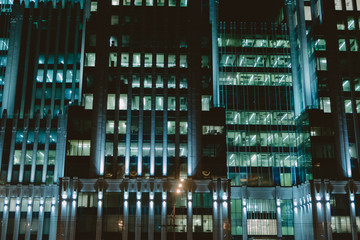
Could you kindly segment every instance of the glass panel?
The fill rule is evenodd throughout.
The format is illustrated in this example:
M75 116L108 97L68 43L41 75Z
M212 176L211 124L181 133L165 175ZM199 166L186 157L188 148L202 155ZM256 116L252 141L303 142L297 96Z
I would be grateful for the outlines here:
M346 43L345 39L340 39L338 40L339 46L339 51L346 51Z
M174 55L168 55L168 67L171 68L176 67L176 56Z
M350 51L358 51L358 44L356 39L349 39L350 47Z
M348 17L347 25L348 23L347 27L348 25L348 30L355 30L355 22L353 17Z
M145 59L144 66L147 67L152 67L152 54L150 53L145 53Z
M133 67L140 67L141 61L140 59L141 57L140 53L134 53L133 56Z
M353 2L352 1L354 0L346 0L346 4L345 2L346 6L346 10L349 11L353 11Z
M163 96L157 96L156 99L156 110L163 110L164 108Z
M342 10L342 0L334 0L335 4L335 10Z
M156 54L156 67L161 68L165 67L164 66L164 54Z
M128 67L129 65L129 53L121 53L121 67Z

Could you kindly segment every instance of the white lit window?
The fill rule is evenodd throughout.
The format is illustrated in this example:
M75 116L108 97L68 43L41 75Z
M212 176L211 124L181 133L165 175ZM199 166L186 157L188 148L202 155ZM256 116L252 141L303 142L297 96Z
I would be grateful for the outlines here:
M152 54L150 53L145 53L144 66L147 67L152 67Z
M360 11L360 0L356 0L356 2L357 10Z
M331 111L331 105L330 98L328 97L321 97L320 100L320 110L321 108L324 112L325 113L330 113Z
M311 7L309 6L305 6L304 9L305 16L305 20L310 21L312 20L311 11Z
M156 67L161 68L165 67L164 66L164 54L156 54Z
M153 6L153 4L154 0L146 0L146 6Z
M112 5L115 6L119 5L119 0L112 0Z
M158 110L163 110L164 108L164 103L163 96L157 96L156 99L156 105L155 109Z
M141 61L141 59L140 61L141 57L140 53L134 53L133 56L133 67L140 67Z
M134 5L137 6L141 6L142 4L142 0L134 0Z
M342 0L334 0L335 6L335 10L342 10L343 9L342 4Z
M127 96L128 98L127 94L120 94L119 106L120 110L126 110L127 108Z
M131 0L123 0L123 5L126 6L130 6Z
M86 53L85 56L85 66L94 67L95 65L96 58L96 54L94 53Z
M352 109L352 101L350 100L345 100L344 103L345 109L345 113L352 113L353 112Z
M327 69L327 59L324 57L318 57L317 60L317 70L322 71L326 71Z
M97 2L91 2L90 11L92 12L96 12L97 10Z
M109 67L117 67L117 53L110 53L109 56Z
M210 107L211 97L212 96L204 95L202 97L202 111L210 111Z
M337 30L345 30L345 25L343 21L339 22L337 24Z
M68 155L71 156L90 156L90 140L69 140L69 148Z
M84 94L84 108L87 109L92 109L93 107L93 94Z
M108 94L107 103L107 110L114 110L115 108L115 94Z
M121 53L121 67L128 67L129 65L129 53Z
M346 6L346 10L349 11L353 11L353 2L352 1L354 0L346 0L346 4L345 2Z

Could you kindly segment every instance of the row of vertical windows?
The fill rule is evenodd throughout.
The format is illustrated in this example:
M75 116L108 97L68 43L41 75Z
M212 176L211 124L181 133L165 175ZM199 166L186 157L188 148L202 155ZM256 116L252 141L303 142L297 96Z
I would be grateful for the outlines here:
M246 124L267 125L294 125L294 113L292 112L270 111L272 112L266 111L233 111L229 110L228 112L227 110L226 120L226 124L232 125L235 124Z
M228 161L228 166L237 167L292 167L297 165L297 155L291 155L288 153L270 153L262 152L264 153L248 152L230 152L227 157Z
M360 0L345 0L345 7L343 4L342 0L334 0L335 6L335 10L341 11L342 10L351 11L355 10L354 4L356 1L356 10L359 11L360 11Z
M285 40L281 39L277 40L261 39L252 39L246 38L248 39L242 39L238 37L234 37L230 35L225 35L219 38L218 39L218 46L221 47L241 47L262 48L289 48L290 44L289 40Z
M273 132L269 133L263 132L258 133L254 132L243 132L227 131L227 137L228 145L233 146L261 146L265 147L272 146L295 147L296 147L296 138L294 132Z
M252 72L254 73L249 72L245 73L241 72L221 72L219 77L220 85L243 85L266 86L292 86L292 78L291 74L270 73Z
M145 0L145 4L143 5L143 0L112 0L112 4L113 6L117 6L121 4L119 3L122 2L123 6L128 6L132 5L136 6L154 6L156 1L156 5L159 6L165 6L165 0L149 0ZM187 7L188 1L189 0L169 0L168 2L168 6L171 7L176 7L177 5L181 7Z
M25 139L24 140L23 130L18 130L16 133L16 138L15 140L16 144L22 144ZM37 140L39 144L45 144L46 139L46 135L45 131L40 131L38 136L38 140ZM51 133L49 137L49 144L56 143L57 136L57 132L55 130L51 130ZM27 136L27 140L26 138L27 144L33 144L34 142L34 131L30 130L32 131L28 131Z
M353 51L357 51L359 50L358 43L356 39L348 39L348 42L346 39L340 38L342 39L338 39L339 49L339 51L349 51L347 50Z
M355 24L355 20L354 17L348 17L347 19L346 26L345 23L343 20L337 22L337 30L355 30L356 28ZM359 18L359 22L360 24L360 20Z
M46 72L46 82L51 83L55 78L53 73L55 72L51 69L48 69ZM72 83L73 81L74 74L73 70L68 70L66 71L66 75L65 82L68 83ZM44 80L44 70L42 69L38 69L36 80L38 82L43 82ZM64 78L63 74L64 75L62 70L58 70L57 73L56 78L56 82L60 82L59 83L63 82ZM75 81L75 82L79 82L80 80L80 70L76 70Z
M56 55L58 56L53 55L49 54L51 55L47 55L47 64L54 64L56 59L57 59L57 64L64 64L64 55L62 54ZM73 64L80 63L80 54L76 54L74 57L74 54L68 54L66 60L67 64ZM41 64L39 65L45 64L45 62L46 56L42 54L40 56L39 54L38 64Z
M36 152L36 165L40 165L44 164L44 150L40 150ZM26 150L25 157L25 165L31 165L33 161L33 150ZM14 155L14 165L20 165L20 161L22 152L21 150L15 150ZM55 165L55 150L49 150L48 161L48 165Z
M223 67L254 67L252 68L261 67L271 67L275 68L275 67L279 68L283 67L284 68L289 68L291 67L291 63L290 56L282 55L244 55L226 54L222 54L220 57L220 66Z
M144 67L151 67L155 66L159 68L163 68L165 67L164 62L164 54L156 54L156 62L153 63L153 60L152 53L145 53L144 56ZM142 55L139 53L133 53L132 55L133 59L131 67L140 67L141 65L141 59ZM109 67L117 67L118 65L118 54L116 53L110 53L109 58ZM129 57L129 53L121 53L121 59L120 57L121 67L129 67L130 65ZM168 54L168 68L173 68L177 66L176 61L176 55L172 54ZM180 55L179 58L179 67L182 68L187 68L187 56L185 55ZM94 65L96 64L94 63L90 63Z
M352 101L350 100L345 100L344 103L345 109L345 113L353 113L352 105ZM356 100L356 112L359 113L360 113L360 100Z
M150 157L150 151L151 147L150 143L146 143L145 141L142 145L142 149L139 151L142 151L142 156L145 157ZM137 157L139 153L138 143L131 143L130 150L130 156L133 157ZM164 152L162 143L156 143L155 146L155 157L162 157ZM175 143L168 143L167 146L167 156L170 157L175 157ZM186 157L187 155L188 149L187 144L180 144L179 149L179 156L182 157ZM114 145L111 141L106 143L106 148L105 152L106 156L112 156L113 154L113 149ZM118 156L125 156L126 152L126 148L125 143L119 143L118 146Z

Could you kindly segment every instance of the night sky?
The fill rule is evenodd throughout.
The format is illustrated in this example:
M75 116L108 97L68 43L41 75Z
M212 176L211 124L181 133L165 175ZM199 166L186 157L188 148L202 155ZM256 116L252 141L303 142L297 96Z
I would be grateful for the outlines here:
M252 21L273 21L278 14L280 9L283 4L284 0L220 0L219 15L220 13L220 20L231 20Z

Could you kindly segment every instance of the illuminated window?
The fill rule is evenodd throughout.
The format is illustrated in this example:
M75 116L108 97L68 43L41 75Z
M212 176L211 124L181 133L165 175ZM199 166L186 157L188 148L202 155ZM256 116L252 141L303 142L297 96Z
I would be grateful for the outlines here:
M171 68L176 67L176 56L171 54L169 55L168 56L168 67Z
M145 57L144 62L145 60L144 65L146 67L152 67L152 54L150 53L145 53Z
M126 110L127 108L127 103L128 95L126 94L120 94L119 106L120 110Z
M133 56L133 67L140 67L141 61L141 59L140 61L141 57L140 53L134 53Z
M305 16L305 20L309 21L312 20L311 11L311 7L309 6L305 6L304 9Z
M320 51L325 51L326 49L326 40L324 39L317 39L315 42L315 50Z
M157 96L156 99L156 104L155 109L158 110L163 110L164 108L164 103L163 96Z
M153 4L153 0L146 0L146 6L153 6L154 2Z
M202 111L210 111L210 107L211 97L212 96L204 95L202 97Z
M175 97L168 97L168 110L171 111L175 111L176 109L176 102Z
M144 79L144 88L152 88L152 76L150 75L146 75Z
M352 109L352 101L350 100L345 100L344 103L345 109L345 113L352 113L353 112Z
M168 88L175 88L176 86L175 76L170 76L169 80L168 81Z
M134 0L134 5L137 6L141 6L142 4L142 0Z
M121 53L121 67L128 67L129 65L129 53Z
M342 4L342 0L334 0L335 2L334 1L335 5L335 10L342 10L343 9Z
M112 5L115 6L119 5L119 0L112 0Z
M345 39L339 39L338 41L339 47L339 51L346 51L346 43Z
M157 0L157 6L164 6L164 4L165 0Z
M114 110L115 108L115 94L108 94L107 103L107 110Z
M161 68L165 67L164 66L164 54L156 54L156 67Z
M143 109L146 110L151 110L151 96L144 96L143 101Z
M317 60L317 70L322 71L326 71L327 69L327 59L324 57L318 57Z
M168 127L167 125L168 129L168 134L170 135L174 135L175 133L175 121L168 121Z
M176 0L169 0L169 6L172 7L176 6Z
M180 67L183 68L187 68L187 56L185 55L180 55Z
M180 111L187 111L187 97L180 97Z
M164 87L163 80L162 76L160 76L158 75L156 79L156 88L163 88Z
M92 12L96 12L97 10L97 2L91 2L90 11Z
M355 21L353 17L348 17L347 26L348 26L348 30L355 30Z
M355 91L360 91L360 79L358 78L357 78L354 80L355 84Z
M133 96L132 99L131 104L132 102L132 110L139 110L139 96Z
M90 156L90 140L69 140L69 145L68 156Z
M353 7L353 2L352 1L354 0L346 0L345 4L346 6L346 10L349 11L353 11L354 10Z
M187 134L187 130L188 126L187 122L180 122L179 131L180 129L180 134L182 135L186 135Z
M356 2L357 10L360 11L360 0L356 0Z
M110 53L109 56L109 67L117 67L117 53Z
M358 51L358 44L356 39L349 39L350 47L350 51Z
M126 6L130 6L131 0L123 0L123 5Z
M94 67L95 65L96 58L96 54L94 53L85 53L85 64L84 64L85 66Z
M84 108L87 109L92 109L93 107L93 94L84 94Z
M113 36L111 36L110 38L109 45L110 43L110 47L117 47L118 46L118 42L117 37Z
M345 80L344 82L343 80L342 88L343 86L343 91L351 91L350 85L350 81L349 80Z
M188 0L180 0L180 7L186 7L188 2Z
M337 30L345 30L345 25L343 21L341 21L337 23Z
M331 113L331 105L330 98L328 97L320 97L320 110L321 108L324 112L325 113Z

